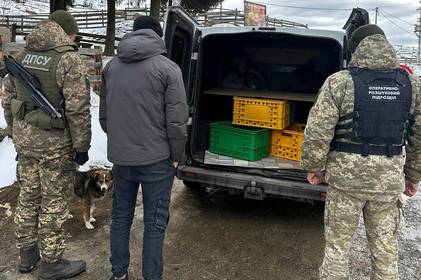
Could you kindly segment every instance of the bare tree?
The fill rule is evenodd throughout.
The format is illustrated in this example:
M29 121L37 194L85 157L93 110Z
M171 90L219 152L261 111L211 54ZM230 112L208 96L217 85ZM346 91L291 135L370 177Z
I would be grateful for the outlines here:
M65 10L67 9L66 0L50 0L50 13L52 13L57 10Z
M113 0L107 0L107 21L106 38L106 42L105 46L104 55L106 55L110 56L114 55L115 41L115 1Z
M151 0L150 7L150 15L159 21L160 16L160 12L161 0Z

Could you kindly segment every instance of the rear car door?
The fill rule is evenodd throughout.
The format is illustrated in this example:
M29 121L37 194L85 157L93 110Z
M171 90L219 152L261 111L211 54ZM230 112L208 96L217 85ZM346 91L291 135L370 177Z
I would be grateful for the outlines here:
M187 97L189 104L191 104L194 76L197 60L197 51L198 39L200 35L200 31L198 27L198 23L185 11L180 7L170 7L167 13L164 28L164 38L166 45L168 58L178 64L183 74L183 78L186 90Z
M364 25L370 24L370 21L369 14L365 9L359 8L354 8L351 13L347 21L343 27L345 31L346 35L344 39L344 59L348 61L349 63L351 56L351 55L348 49L348 41L354 31L358 28Z

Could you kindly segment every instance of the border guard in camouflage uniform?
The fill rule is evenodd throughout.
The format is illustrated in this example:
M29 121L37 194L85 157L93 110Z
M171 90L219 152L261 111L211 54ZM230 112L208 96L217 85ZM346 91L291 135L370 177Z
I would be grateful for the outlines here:
M20 250L20 259L19 271L23 273L31 272L41 257L42 260L38 279L66 279L79 274L85 270L87 264L83 261L67 261L62 258L65 247L65 235L63 226L69 215L68 204L71 195L75 172L78 166L84 164L88 159L88 150L90 146L91 134L90 93L87 81L87 69L78 53L74 40L78 25L72 15L64 11L57 11L50 15L50 19L42 22L26 37L26 49L17 56L17 60L38 78L41 83L43 93L56 110L63 113L64 118L54 119L36 106L20 82L9 76L5 82L5 94L2 104L5 110L5 117L18 153L18 167L20 192L15 216L17 245Z
M324 258L320 270L320 279L339 280L349 279L348 256L353 236L359 223L360 213L363 216L371 254L372 265L371 280L398 280L398 249L397 236L403 221L399 197L406 187L405 194L412 196L417 192L417 183L421 178L421 159L420 155L421 141L421 110L420 83L417 77L408 75L399 69L399 63L394 49L386 39L383 31L377 25L365 25L354 31L349 42L349 49L353 53L349 68L334 74L327 78L319 93L317 100L310 112L302 146L302 167L309 172L307 179L311 184L318 184L326 180L329 186L325 206L325 234L326 244Z

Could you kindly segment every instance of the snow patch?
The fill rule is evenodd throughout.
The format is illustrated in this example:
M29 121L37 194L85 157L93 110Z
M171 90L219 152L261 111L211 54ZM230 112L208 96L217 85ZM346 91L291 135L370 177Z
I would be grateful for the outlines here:
M89 161L84 165L80 167L80 171L86 171L95 166L107 167L111 167L112 165L107 158L107 135L103 132L99 122L99 96L92 92L91 95L91 111L92 119L91 124L92 134L91 147L89 151Z
M12 140L7 136L0 144L0 188L6 186L11 185L15 181L16 175L16 163L15 159L16 157L16 152ZM0 118L3 119L3 113Z
M6 128L7 126L7 124L4 117L4 111L2 106L0 106L0 128Z

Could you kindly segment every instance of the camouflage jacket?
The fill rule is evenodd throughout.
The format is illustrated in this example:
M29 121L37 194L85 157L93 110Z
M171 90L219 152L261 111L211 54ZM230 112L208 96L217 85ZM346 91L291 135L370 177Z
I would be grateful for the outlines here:
M302 157L301 164L304 169L310 171L326 171L326 181L331 186L348 192L361 193L381 193L393 195L401 193L404 188L404 174L413 182L421 181L421 114L420 80L416 77L411 75L412 95L411 112L417 117L413 129L415 133L410 138L410 145L406 145L406 155L393 156L389 158L385 156L370 156L364 157L358 154L330 151L330 144L333 138L339 117L346 115L354 110L354 83L348 70L343 70L328 77L321 89L316 102L310 111L302 147ZM400 68L395 51L388 41L382 35L373 35L364 39L357 48L349 66L382 71Z
M77 52L68 52L62 56L58 64L56 72L57 85L62 89L66 109L65 116L67 123L65 130L43 130L30 125L24 121L13 120L13 116L11 110L11 100L16 97L16 89L14 79L9 76L5 79L5 93L2 102L9 131L12 131L13 140L18 153L47 154L59 155L71 153L75 150L80 151L86 151L90 148L91 133L90 94L89 86L87 82L87 69L80 56ZM32 51L46 51L61 46L76 46L59 25L51 21L43 21L26 37L26 49Z

